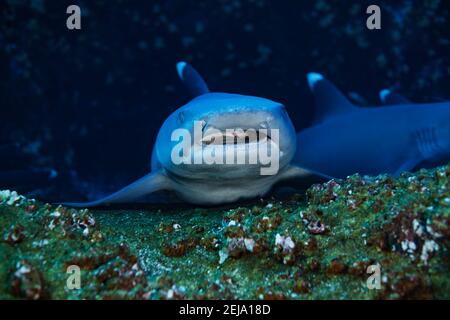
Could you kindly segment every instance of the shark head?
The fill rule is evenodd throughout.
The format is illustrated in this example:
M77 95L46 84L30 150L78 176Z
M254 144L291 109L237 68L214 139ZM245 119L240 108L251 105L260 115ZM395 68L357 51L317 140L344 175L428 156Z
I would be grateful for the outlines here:
M280 103L264 98L243 95L223 93L205 93L195 98L171 114L161 127L155 144L156 156L161 166L170 173L187 178L237 179L276 174L290 163L295 153L296 143L296 137L294 128L284 106Z

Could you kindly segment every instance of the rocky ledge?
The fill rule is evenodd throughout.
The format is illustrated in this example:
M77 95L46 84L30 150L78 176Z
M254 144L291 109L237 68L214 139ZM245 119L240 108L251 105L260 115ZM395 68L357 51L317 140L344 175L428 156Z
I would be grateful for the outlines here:
M324 184L312 185L304 195L293 195L286 199L266 199L231 207L212 208L168 207L107 208L92 210L77 210L27 199L13 191L0 191L0 298L9 299L321 299L450 299L449 239L450 197L450 164L434 169L402 174L398 179L385 175L374 177L354 175L345 180L332 180Z

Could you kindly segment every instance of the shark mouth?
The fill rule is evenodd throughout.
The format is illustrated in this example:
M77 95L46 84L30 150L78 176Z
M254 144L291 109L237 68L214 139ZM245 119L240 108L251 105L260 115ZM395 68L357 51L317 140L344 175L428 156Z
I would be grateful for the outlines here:
M265 129L257 129L259 130L249 129L245 130L241 129L232 129L220 130L214 128L213 130L209 129L202 138L201 142L204 146L217 145L246 145L254 143L271 143L271 138L269 130Z

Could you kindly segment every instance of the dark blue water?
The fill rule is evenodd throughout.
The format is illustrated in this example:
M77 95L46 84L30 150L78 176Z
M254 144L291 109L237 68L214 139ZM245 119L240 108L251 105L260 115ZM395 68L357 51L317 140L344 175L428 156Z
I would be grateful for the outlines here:
M243 1L146 1L142 0L112 1L2 0L0 15L0 189L11 188L47 200L81 200L111 191L145 174L149 167L151 149L159 127L170 113L190 99L177 78L174 65L180 60L190 61L202 74L212 90L262 96L284 103L298 131L310 123L314 106L305 78L306 71L322 72L357 103L368 106L379 104L377 91L387 87L402 93L411 100L421 102L450 98L450 36L448 3L444 1L377 1L382 13L382 29L370 31L366 27L368 1L271 1L265 0ZM82 11L82 30L70 31L66 28L66 7L71 4L78 4ZM50 169L59 172L56 178L48 179Z

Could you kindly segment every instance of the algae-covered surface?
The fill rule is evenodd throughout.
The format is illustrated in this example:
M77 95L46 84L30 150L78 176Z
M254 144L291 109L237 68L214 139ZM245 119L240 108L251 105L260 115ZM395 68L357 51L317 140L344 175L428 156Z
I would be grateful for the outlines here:
M0 226L2 234L0 245L0 297L6 299L20 298L35 299L322 299L450 299L449 243L450 195L450 165L434 169L402 174L398 179L387 176L370 177L352 176L345 180L332 180L324 184L311 186L305 194L294 195L282 200L270 198L224 208L158 207L77 210L30 200L9 191L0 191ZM78 266L80 270L80 289L73 288L73 274L68 266Z

